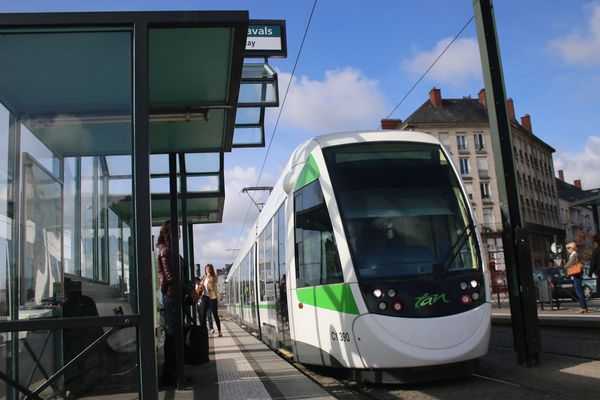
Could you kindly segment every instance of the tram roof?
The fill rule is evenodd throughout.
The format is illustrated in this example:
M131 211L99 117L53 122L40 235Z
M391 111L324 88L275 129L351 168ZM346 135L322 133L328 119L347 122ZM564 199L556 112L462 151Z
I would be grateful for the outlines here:
M386 141L415 142L435 144L441 144L433 135L415 131L399 130L380 130L378 131L361 131L334 133L317 136L312 140L316 141L322 147L327 147L346 144L365 142Z

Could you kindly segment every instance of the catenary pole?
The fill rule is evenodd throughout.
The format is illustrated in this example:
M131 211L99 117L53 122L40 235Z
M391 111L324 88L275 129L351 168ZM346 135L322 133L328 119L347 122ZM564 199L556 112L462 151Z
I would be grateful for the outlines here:
M539 364L540 339L534 286L533 281L529 240L520 211L519 196L511 137L511 124L507 111L506 97L494 16L492 0L473 0L473 4L486 93L486 97L493 151L495 160L503 228L502 236L505 256L514 344L519 363L526 366L534 366Z

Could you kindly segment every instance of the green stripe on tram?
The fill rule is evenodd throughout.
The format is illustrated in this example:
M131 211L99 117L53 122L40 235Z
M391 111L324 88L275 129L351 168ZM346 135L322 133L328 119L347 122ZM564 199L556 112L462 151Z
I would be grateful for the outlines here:
M346 283L341 284L327 285L302 288L297 289L297 294L298 300L302 303L314 306L320 308L327 309L350 314L360 314L350 286Z
M278 305L274 304L259 304L258 307L260 309L276 309ZM237 307L246 308L254 308L255 306L256 305L243 304L241 305L237 305Z
M263 309L276 309L276 304L259 304L258 308Z
M320 172L315 160L312 155L309 155L298 177L294 190L295 191L305 186L319 178Z

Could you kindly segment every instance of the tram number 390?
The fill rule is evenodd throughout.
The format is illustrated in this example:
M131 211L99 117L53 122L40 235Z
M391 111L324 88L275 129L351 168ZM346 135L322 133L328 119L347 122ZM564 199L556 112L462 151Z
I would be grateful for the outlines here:
M341 332L331 331L331 340L334 341L346 342L350 342L350 334L347 332Z

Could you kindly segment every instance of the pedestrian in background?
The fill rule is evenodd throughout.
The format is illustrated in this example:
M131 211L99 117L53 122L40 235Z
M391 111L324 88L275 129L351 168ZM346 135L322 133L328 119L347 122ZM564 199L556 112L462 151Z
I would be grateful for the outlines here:
M593 238L593 250L591 258L590 267L588 273L588 278L592 278L594 273L596 275L597 289L600 289L600 235L596 234Z
M205 274L200 282L200 286L202 289L202 296L200 300L199 310L200 324L202 326L206 326L207 313L212 313L214 320L216 323L218 331L218 336L222 337L220 320L218 314L218 305L217 282L218 278L212 264L207 264L205 267ZM211 329L211 333L214 333L214 329Z
M583 287L582 283L583 277L583 272L579 275L572 276L572 278L577 298L579 303L580 309L575 312L579 314L588 312L586 301L583 292ZM577 252L577 247L575 242L569 242L566 246L567 251L569 254L569 258L564 268L567 269L572 265L580 261Z

